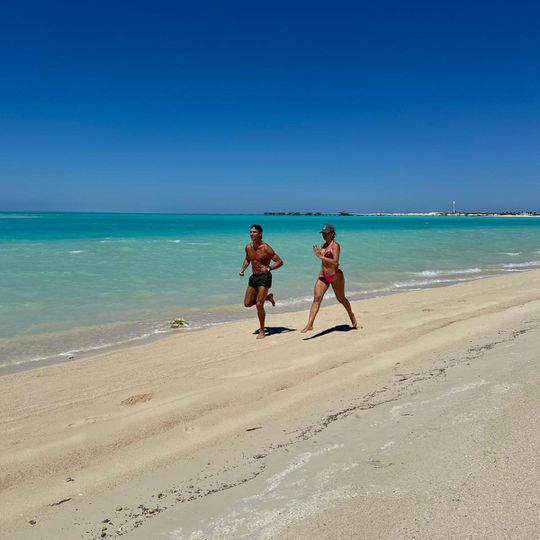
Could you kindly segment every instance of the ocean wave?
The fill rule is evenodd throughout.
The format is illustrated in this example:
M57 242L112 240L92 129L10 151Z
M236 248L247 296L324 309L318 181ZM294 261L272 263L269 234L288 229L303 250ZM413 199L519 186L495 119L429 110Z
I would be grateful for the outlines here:
M527 261L529 262L517 263L513 263L505 264L504 263L503 268L526 268L539 267L540 265L540 261Z
M310 302L313 300L313 296L306 296L304 297L295 297L289 298L282 300L276 300L276 306L280 307L284 307L296 305L303 304ZM329 295L326 296L330 297Z
M73 250L68 252L71 254L78 254L83 253L86 251L84 250Z
M58 354L58 356L72 356L78 353L85 353L112 347L118 346L136 341L143 340L158 334L168 333L169 330L154 329L156 330L148 332L129 338L109 343L101 344L84 348L63 352Z
M418 280L414 280L402 281L394 282L393 286L398 289L405 288L417 287L421 288L442 283L454 283L459 282L470 281L470 278L451 278L447 279L434 279Z
M435 277L443 275L451 275L474 274L481 273L483 269L475 267L476 268L471 268L455 270L427 270L419 272L413 272L413 274L425 277Z
M521 255L522 252L505 252L502 254L506 255L511 256L517 256Z
M13 362L4 362L0 364L0 368L8 368L12 366L15 366L27 363L31 363L36 362L47 360L51 358L56 358L56 354L55 356L51 357L40 356Z
M367 290L360 291L358 294L365 295L370 295L380 293L392 292L396 289L392 287L385 287L383 288Z
M7 368L11 366L19 366L25 364L31 364L37 362L57 359L59 358L70 359L78 354L84 354L120 346L137 341L144 340L156 335L167 333L170 331L168 330L155 329L154 331L144 333L140 335L125 339L108 343L102 343L97 345L79 348L61 352L47 356L40 356L22 359L11 363L7 362L0 364L0 368Z

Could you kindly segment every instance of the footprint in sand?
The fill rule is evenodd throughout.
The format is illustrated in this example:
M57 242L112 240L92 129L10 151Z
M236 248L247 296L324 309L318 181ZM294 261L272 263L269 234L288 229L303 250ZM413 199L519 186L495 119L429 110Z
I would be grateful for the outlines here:
M152 394L150 393L146 393L144 394L140 394L131 396L120 403L123 405L131 406L133 405L146 402L152 399Z

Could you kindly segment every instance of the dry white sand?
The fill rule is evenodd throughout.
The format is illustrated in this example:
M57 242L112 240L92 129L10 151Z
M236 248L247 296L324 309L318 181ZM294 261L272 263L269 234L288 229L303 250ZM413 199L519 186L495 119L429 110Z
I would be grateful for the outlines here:
M540 536L539 431L537 426L540 341L540 271L534 271L368 300L353 306L362 328L351 332L342 306L322 307L313 334L300 334L307 313L269 314L267 323L274 333L262 341L255 340L256 318L195 333L181 332L162 341L73 362L0 377L0 507L0 528L8 539L112 538L121 533L132 539L174 538L535 538Z

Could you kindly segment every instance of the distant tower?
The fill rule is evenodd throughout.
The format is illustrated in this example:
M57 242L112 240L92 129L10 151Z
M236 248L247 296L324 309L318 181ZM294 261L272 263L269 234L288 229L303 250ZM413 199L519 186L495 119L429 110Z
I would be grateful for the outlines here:
M452 206L452 213L454 213L455 215L456 211L456 201L453 201Z

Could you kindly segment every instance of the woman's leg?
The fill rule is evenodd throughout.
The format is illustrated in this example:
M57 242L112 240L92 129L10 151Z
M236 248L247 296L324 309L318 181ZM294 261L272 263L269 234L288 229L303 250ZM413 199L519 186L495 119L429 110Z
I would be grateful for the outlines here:
M347 312L350 318L351 322L351 326L356 329L357 327L357 322L349 301L345 295L345 280L343 272L340 270L338 270L332 284L333 289L337 300L343 305Z
M313 324L320 307L324 295L328 289L329 285L321 279L317 279L314 288L314 299L310 310L308 322L307 324L301 332L304 333L308 331L313 330Z

